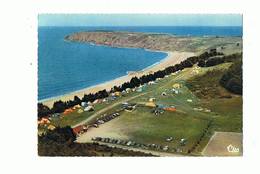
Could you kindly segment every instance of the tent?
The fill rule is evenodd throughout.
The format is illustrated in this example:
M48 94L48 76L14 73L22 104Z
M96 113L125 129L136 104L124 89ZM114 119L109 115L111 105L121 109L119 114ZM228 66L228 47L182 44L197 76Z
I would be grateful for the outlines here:
M81 106L84 107L88 106L87 102L81 102Z
M173 106L169 106L171 107L165 107L164 110L174 112L176 111L176 108Z
M78 113L82 113L85 112L81 109L80 109L76 112Z
M94 109L94 107L93 106L89 106L85 108L84 111L93 111Z
M78 104L79 105L75 105L73 108L74 110L79 108L82 107Z
M136 91L138 92L142 92L143 91L143 87L138 87Z
M149 81L151 82L148 82L148 85L157 84L153 81Z
M148 102L144 104L146 105L144 106L152 107L156 107L156 104L153 102Z
M46 128L48 128L48 130L54 130L56 127L54 125L50 125Z
M155 98L149 98L149 102L154 102L155 100Z
M172 91L176 94L180 93L179 92L178 90L173 88Z
M92 103L94 104L101 103L103 101L99 99L97 99Z
M64 115L65 113L65 115L70 113L74 111L70 108L68 109L66 109L63 113Z
M118 90L116 93L115 91L115 96L120 96L120 92Z
M187 99L187 102L192 102L192 100L191 99Z
M177 89L181 88L181 84L177 83L175 83L175 85L174 83L172 87L176 89Z

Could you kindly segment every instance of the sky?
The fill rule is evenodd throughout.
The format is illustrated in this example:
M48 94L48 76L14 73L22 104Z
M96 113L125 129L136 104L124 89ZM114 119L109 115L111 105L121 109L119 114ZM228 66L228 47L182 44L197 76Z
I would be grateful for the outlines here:
M38 25L41 26L242 26L242 15L238 14L40 14L38 17Z

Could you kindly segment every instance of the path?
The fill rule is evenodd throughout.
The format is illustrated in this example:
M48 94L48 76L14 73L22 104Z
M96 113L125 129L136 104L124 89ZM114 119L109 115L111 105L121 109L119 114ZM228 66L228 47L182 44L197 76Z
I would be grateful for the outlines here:
M105 107L105 108L98 111L86 119L80 122L73 126L71 127L74 127L85 124L86 123L97 116L100 115L105 112L122 103L127 102L131 100L141 96L147 94L148 92L144 93L141 94L137 95L136 95L125 100L117 102L107 107Z

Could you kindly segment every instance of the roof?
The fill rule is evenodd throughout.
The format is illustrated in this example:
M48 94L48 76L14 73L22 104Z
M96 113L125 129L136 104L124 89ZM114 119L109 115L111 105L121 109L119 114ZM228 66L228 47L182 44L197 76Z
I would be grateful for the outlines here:
M73 128L73 133L76 134L81 133L79 132L83 130L83 126L81 125Z
M176 108L174 107L167 107L165 108L163 109L165 110L170 111L174 111L172 112L176 111Z

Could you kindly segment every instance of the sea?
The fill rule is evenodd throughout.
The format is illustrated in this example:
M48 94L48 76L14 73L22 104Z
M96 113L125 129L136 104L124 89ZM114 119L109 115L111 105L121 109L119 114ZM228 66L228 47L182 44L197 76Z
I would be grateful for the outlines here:
M42 27L38 27L38 100L41 101L92 86L126 75L130 71L139 71L159 62L167 56L167 54L163 52L154 52L139 48L115 48L104 46L82 43L69 42L64 40L65 36L76 32L85 31L94 31L98 30L107 31L123 31L136 32L155 33L172 34L182 36L242 36L242 27L209 27L187 26L183 27L169 26L130 27L126 26L122 27L61 27L46 26Z

